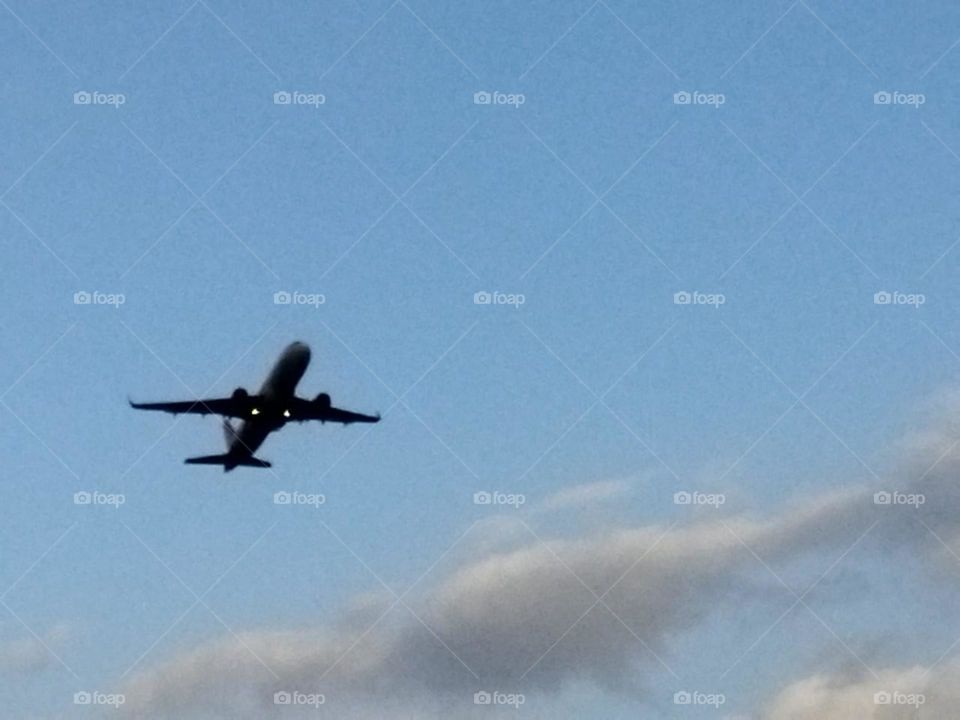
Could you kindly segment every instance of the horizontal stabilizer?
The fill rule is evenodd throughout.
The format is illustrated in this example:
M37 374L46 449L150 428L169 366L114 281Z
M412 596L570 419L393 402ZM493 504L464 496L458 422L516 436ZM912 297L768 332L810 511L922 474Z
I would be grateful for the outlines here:
M271 468L271 462L253 457L240 457L229 454L220 454L187 458L184 462L187 464L222 465L227 470L240 466L267 468Z

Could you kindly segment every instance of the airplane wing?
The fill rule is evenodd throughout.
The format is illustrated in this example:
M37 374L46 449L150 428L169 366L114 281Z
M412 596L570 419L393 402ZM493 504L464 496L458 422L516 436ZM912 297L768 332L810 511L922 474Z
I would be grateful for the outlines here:
M259 399L255 396L207 399L173 402L137 403L129 400L131 407L137 409L162 411L174 414L186 413L203 415L214 414L229 417L247 417L250 413L251 409Z
M368 415L338 408L325 403L298 398L296 398L290 409L290 420L294 421L317 420L323 422L333 422L345 424L358 423L375 423L380 421L380 415Z

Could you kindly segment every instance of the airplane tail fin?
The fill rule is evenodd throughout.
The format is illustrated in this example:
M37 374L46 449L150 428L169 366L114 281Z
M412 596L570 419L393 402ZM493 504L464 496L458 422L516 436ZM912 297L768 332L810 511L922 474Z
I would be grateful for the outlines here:
M239 466L266 468L270 468L272 464L268 461L253 457L239 457L226 453L228 454L211 455L194 457L185 459L185 464L214 465L223 465L225 473Z
M230 422L228 418L223 419L223 428L224 436L228 451L226 453L188 458L183 461L187 464L210 465L223 465L224 472L228 472L239 466L266 468L272 467L270 462L241 453L232 452L237 438L237 430Z
M226 445L228 450L232 447L233 443L237 436L237 432L228 418L224 417L223 420L223 429Z

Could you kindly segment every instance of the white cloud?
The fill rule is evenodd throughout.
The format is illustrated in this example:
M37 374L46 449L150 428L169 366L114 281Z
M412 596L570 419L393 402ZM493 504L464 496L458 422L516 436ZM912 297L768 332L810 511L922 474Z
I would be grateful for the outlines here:
M179 716L196 709L235 717L253 704L262 710L275 691L289 688L323 692L346 703L367 699L408 697L422 704L443 695L455 701L470 698L477 687L493 687L508 692L538 693L560 687L565 681L586 678L608 689L637 686L638 670L660 667L634 634L656 654L667 654L668 639L697 625L705 615L715 609L743 573L757 568L757 561L740 541L765 558L791 555L864 529L834 521L839 508L855 500L845 493L763 522L746 519L711 520L680 528L657 526L621 529L582 539L552 539L475 560L448 575L410 606L430 630L400 607L361 639L336 666L330 669L366 627L345 621L330 628L291 632L252 632L200 647L146 672L125 689L128 712L146 717Z
M31 637L6 643L0 646L0 673L24 673L35 672L46 668L50 663L51 657L40 641Z
M941 718L955 717L960 698L960 665L952 662L944 665L927 668L919 666L883 669L857 678L819 674L793 682L777 695L763 716L765 720L846 720L853 718L884 720L913 720L918 717Z
M54 660L48 648L53 649L61 644L68 634L64 626L57 626L49 631L43 638L28 636L0 643L0 674L7 674L34 673L44 670L50 666Z
M472 694L479 686L529 694L554 693L571 682L587 682L604 689L642 692L646 676L664 671L656 655L670 665L670 640L699 626L710 612L736 612L736 593L748 573L762 570L759 562L791 561L816 550L844 551L869 527L877 522L870 541L942 548L926 528L944 537L954 537L960 510L953 419L915 445L891 490L928 493L922 508L879 506L872 501L875 488L851 488L817 497L762 519L743 516L702 517L684 526L653 525L612 529L581 538L553 538L503 550L490 549L443 576L418 597L405 599L417 617L399 605L371 629L370 625L386 607L380 599L324 625L297 631L253 631L204 645L142 672L125 689L128 714L141 717L262 717L273 712L272 693L285 689L326 693L331 708L348 709L351 716L376 715L384 703L402 703L405 714L433 706L463 708L459 716L470 717ZM845 691L819 675L786 690L772 706L770 720L808 720L820 710L841 713L862 700L863 688Z
M561 490L545 499L543 503L543 509L548 510L575 509L625 496L631 491L631 484L625 480L610 480L579 485Z

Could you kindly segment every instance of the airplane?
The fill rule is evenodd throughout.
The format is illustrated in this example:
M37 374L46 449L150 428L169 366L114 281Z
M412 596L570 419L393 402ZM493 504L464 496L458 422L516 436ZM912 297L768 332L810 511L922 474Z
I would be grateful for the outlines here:
M297 340L286 347L257 394L252 395L239 386L230 397L176 402L129 403L134 409L163 411L174 414L187 413L205 415L214 414L223 416L223 426L227 447L227 453L187 458L185 464L220 465L228 472L239 466L269 468L270 462L253 456L270 433L280 429L288 422L314 420L346 424L379 422L380 414L373 416L333 407L329 393L321 393L312 400L297 397L294 390L307 369L311 355L309 346ZM230 417L242 420L238 428L231 423Z

